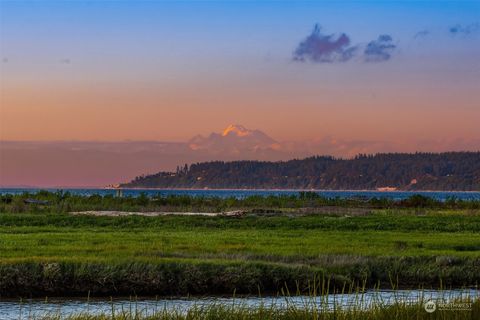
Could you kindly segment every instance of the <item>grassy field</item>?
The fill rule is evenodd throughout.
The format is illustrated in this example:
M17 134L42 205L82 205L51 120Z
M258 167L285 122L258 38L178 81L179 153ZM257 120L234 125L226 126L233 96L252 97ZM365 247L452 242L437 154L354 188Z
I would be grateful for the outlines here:
M95 295L169 295L255 293L259 291L274 293L286 287L305 291L313 278L323 278L333 288L363 286L437 287L441 285L456 287L475 285L480 281L480 203L452 199L442 202L419 196L400 201L377 199L326 199L307 192L298 196L266 197L251 197L243 199L195 198L185 196L122 198L93 196L85 197L59 193L41 192L14 196L2 196L0 206L0 296L85 295L89 292ZM162 211L197 211L218 212L240 208L246 214L240 217L170 216L146 217L142 216L106 217L71 215L69 211L90 210ZM31 204L32 198L46 202Z
M26 214L16 215L2 215L0 222L0 255L3 262L40 261L122 261L139 261L148 262L166 257L205 259L242 259L262 261L293 262L313 264L327 255L390 256L435 256L480 257L480 237L476 230L480 230L480 216L462 216L457 212L455 216L429 217L382 215L363 217L335 217L313 216L289 218L285 217L247 217L238 219L225 217L107 217L42 216Z
M265 209L264 202L259 209L252 205L244 217L163 216L157 217L130 216L114 217L75 216L58 209L58 203L42 207L25 206L17 212L11 208L20 204L16 198L0 212L0 296L85 295L89 292L98 295L121 295L136 294L157 295L216 294L275 292L286 286L304 290L313 277L329 279L332 287L363 285L365 281L367 286L436 287L440 285L457 287L475 285L480 281L480 210L473 208L450 208L444 204L430 208L422 206L389 205L381 208L363 204L360 208L321 206L301 208L293 201L294 205ZM167 205L176 210L186 209L185 202Z

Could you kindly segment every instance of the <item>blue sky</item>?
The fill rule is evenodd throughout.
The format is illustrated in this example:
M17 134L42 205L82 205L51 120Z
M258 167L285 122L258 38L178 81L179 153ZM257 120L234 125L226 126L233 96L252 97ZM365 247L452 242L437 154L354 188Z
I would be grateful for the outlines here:
M260 128L286 139L301 139L329 135L372 139L379 136L413 139L418 135L470 138L480 137L480 131L472 119L480 115L478 110L480 69L478 61L480 54L480 1L277 1L170 2L160 1L1 1L1 38L3 110L2 138L15 140L42 139L118 139L181 140L198 133L207 133L233 122ZM315 24L321 25L319 41L334 41L343 33L357 51L346 61L322 62L310 60L313 48L307 49L305 62L293 61L293 53L311 34ZM365 49L381 35L391 37L388 59L366 64ZM48 115L47 124L25 123L25 114ZM116 114L116 125L103 133L102 116ZM145 131L132 130L129 121L145 121ZM438 114L436 125L421 121L433 113ZM186 124L177 119L185 120L185 113L193 117ZM296 130L284 130L293 123ZM87 124L92 130L83 130Z
M117 1L0 1L0 179L4 185L102 185L147 172L174 169L178 163L220 159L217 152L199 153L184 143L198 134L206 136L233 124L261 130L279 142L275 147L286 159L314 153L348 157L359 153L480 150L480 1L217 1L213 2ZM178 145L158 142L183 142ZM124 162L116 166L120 155Z

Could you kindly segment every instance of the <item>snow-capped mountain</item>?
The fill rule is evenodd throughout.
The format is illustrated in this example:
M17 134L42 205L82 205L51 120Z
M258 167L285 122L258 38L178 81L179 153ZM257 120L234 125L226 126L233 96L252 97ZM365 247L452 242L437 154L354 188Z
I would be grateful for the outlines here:
M236 154L256 152L273 151L279 149L279 143L260 130L250 130L241 125L230 125L220 133L212 133L207 137L200 135L196 136L189 141L188 145L191 150L203 150L215 153L230 154Z

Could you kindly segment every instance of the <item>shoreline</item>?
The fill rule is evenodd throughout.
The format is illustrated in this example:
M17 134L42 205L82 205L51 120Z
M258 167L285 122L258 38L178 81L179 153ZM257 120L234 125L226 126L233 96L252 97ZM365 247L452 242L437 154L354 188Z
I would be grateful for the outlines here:
M358 189L287 189L265 188L163 188L141 187L121 187L117 188L103 187L99 186L99 187L25 187L0 187L0 192L3 190L125 190L138 190L171 191L247 191L278 192L340 192L338 193L347 192L370 192L391 194L396 193L409 193L413 194L418 193L480 193L480 190L403 190L399 189L395 190Z

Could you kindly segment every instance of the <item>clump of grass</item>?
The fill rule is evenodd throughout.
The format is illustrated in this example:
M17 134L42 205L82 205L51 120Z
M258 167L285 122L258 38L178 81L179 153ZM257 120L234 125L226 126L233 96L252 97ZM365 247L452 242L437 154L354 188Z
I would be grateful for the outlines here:
M394 249L399 250L404 250L408 247L408 243L405 241L395 241L394 244Z

